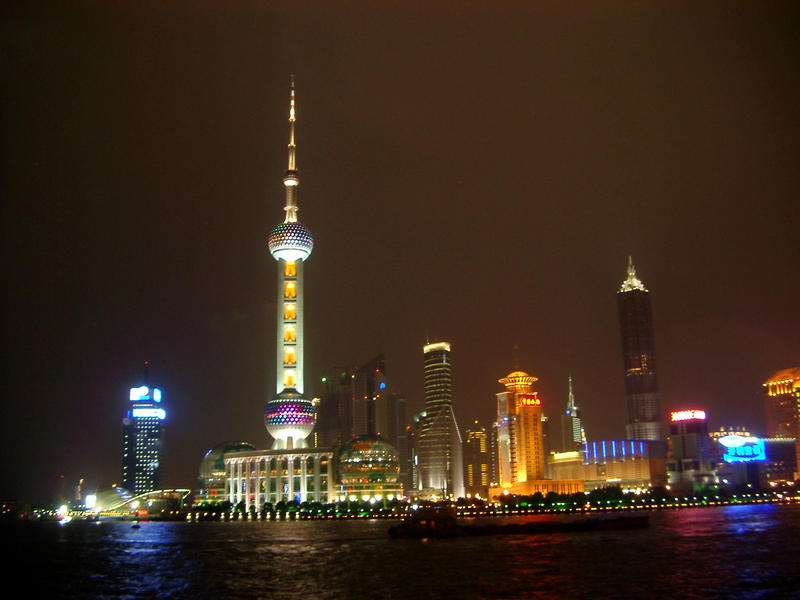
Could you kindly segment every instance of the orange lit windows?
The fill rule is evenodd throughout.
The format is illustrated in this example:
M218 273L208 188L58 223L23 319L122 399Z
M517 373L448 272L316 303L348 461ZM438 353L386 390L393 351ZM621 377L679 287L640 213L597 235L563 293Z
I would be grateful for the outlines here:
M294 387L295 383L295 369L284 369L284 387Z
M288 324L290 325L285 325L284 340L286 342L296 342L296 330L294 325Z
M296 286L294 282L286 282L285 285L284 298L296 298Z
M284 320L296 320L296 309L295 304L288 303L284 305Z
M293 260L285 263L284 272L285 277L296 277L296 264Z
M288 348L285 348L284 364L296 364L295 350L292 346Z

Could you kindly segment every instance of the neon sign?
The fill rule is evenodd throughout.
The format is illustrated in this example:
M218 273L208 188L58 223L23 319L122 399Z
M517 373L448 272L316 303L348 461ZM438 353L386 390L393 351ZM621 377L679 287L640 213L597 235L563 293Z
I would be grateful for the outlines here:
M728 435L718 439L718 442L724 446L727 450L722 459L727 463L738 462L766 461L766 454L764 440L759 438L735 435Z
M541 406L541 399L536 395L527 394L519 396L520 404L522 406Z
M687 410L675 411L670 412L670 418L671 422L675 422L691 420L706 420L706 413L704 410L694 409Z
M144 408L134 408L131 415L135 418L157 418L162 420L165 419L166 414L164 409Z

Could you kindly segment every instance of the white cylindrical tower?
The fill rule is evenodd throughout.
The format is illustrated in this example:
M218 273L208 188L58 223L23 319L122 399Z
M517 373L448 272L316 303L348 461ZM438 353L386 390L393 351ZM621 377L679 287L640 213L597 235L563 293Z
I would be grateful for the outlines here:
M298 221L296 198L298 183L295 156L295 100L294 79L292 76L289 120L290 126L289 156L288 169L283 180L286 195L285 220L274 227L268 237L269 251L278 262L276 361L276 396L266 404L265 424L269 433L275 440L273 448L277 449L306 447L305 439L314 428L314 411L310 400L303 397L303 263L310 255L313 248L313 238L308 228Z

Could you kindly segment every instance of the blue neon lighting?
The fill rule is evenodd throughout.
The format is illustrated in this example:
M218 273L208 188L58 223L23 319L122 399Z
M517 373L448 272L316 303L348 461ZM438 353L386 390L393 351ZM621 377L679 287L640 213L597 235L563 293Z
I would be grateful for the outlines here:
M726 452L723 456L723 460L728 463L741 462L763 461L767 460L764 440L759 438L747 438L743 437L744 442L736 446L728 446Z
M162 397L161 394L161 390L158 388L154 388L153 391L153 398L155 402L161 402Z
M602 448L603 458L606 459L607 457L606 445L606 441L604 439L602 442Z
M379 386L379 390L380 389L382 390L386 388L386 383L384 382L380 382Z
M132 416L135 418L157 418L162 420L165 419L166 414L164 409L146 408L134 408L132 411Z
M597 452L596 441L594 441L592 442L593 454L593 458L596 462L597 456Z
M616 443L613 439L611 442L612 454L613 457L616 458Z

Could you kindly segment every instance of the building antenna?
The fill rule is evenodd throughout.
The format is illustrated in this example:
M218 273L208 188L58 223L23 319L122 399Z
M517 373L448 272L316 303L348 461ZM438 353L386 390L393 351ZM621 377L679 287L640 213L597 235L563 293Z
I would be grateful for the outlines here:
M296 162L295 127L296 114L295 101L295 76L291 74L290 79L289 133L288 156L288 167L283 181L286 191L286 204L283 210L286 212L285 221L287 223L297 221L297 213L299 209L296 200L297 188L299 184L299 180L297 175Z

